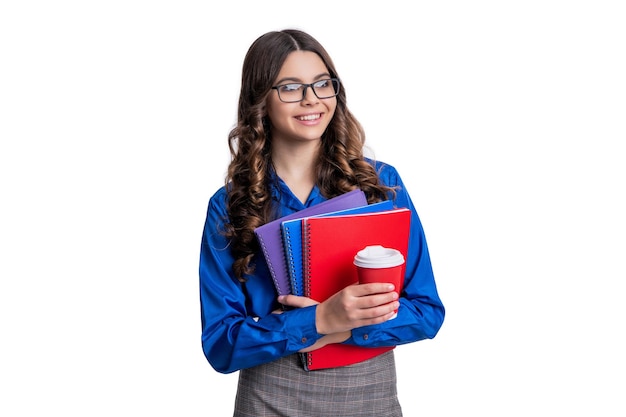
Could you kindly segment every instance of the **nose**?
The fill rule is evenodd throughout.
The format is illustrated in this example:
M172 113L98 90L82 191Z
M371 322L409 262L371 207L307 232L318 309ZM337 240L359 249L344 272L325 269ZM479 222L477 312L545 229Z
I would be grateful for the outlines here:
M303 98L302 102L310 103L314 103L318 101L318 99L311 85L307 85L309 86L305 86L303 93Z

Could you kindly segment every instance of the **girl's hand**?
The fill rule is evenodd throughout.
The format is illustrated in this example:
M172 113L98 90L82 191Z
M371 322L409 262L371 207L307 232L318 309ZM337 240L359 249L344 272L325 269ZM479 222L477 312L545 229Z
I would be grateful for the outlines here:
M278 297L278 302L285 306L295 307L299 308L306 307L318 304L318 302L310 298L302 296L290 295L283 295ZM282 314L284 310L278 309L271 312L274 314Z
M384 322L393 317L395 311L399 306L398 296L394 289L393 285L385 283L352 284L321 303L307 297L291 295L279 296L278 301L283 305L300 308L319 304L316 310L316 327L318 333L326 335L337 333L349 335L342 340L348 339L351 329Z
M398 295L394 290L394 285L385 283L353 284L338 292L323 302L319 304L316 310L316 323L318 334L329 334L345 332L363 326L382 323L393 317L395 311L399 306Z
M299 352L303 353L312 351L320 348L328 344L335 343L341 343L348 339L351 335L351 331L346 331L344 332L331 334L323 336L319 339L312 345L306 348L300 350Z
M302 296L290 295L284 295L278 297L278 302L282 304L288 306L295 307L299 308L306 307L318 304L318 302L310 298Z

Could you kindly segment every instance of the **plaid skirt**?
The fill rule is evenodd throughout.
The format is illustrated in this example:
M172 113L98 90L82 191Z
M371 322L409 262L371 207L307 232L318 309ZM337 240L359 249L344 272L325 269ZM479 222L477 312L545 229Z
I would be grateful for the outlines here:
M304 371L298 354L288 356L267 364L240 371L233 417L402 417L402 411L397 397L396 372L394 354L392 350L369 360L345 367L308 371Z

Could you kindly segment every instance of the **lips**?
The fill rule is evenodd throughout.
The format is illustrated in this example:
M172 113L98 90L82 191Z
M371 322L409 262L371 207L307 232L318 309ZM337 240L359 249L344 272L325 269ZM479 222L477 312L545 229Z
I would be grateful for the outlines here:
M296 116L296 120L297 119L301 121L312 121L317 120L321 118L321 113L315 113L317 114L312 114L300 116Z

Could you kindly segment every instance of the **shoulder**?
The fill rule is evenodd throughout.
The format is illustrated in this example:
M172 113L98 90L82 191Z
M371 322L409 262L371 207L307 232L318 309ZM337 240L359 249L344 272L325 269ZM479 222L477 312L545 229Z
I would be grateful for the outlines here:
M216 190L209 200L209 208L208 208L210 212L218 213L222 215L226 213L227 199L228 197L226 188L227 187L223 186Z
M394 166L383 161L375 160L366 157L365 159L369 164L373 166L377 173L380 179L385 185L390 186L394 186L401 185L402 181L398 172Z

